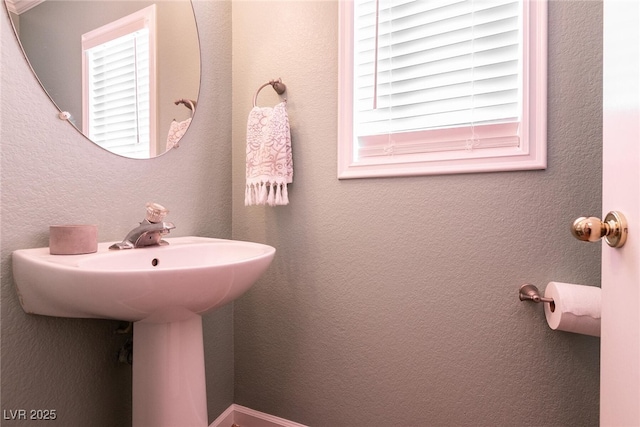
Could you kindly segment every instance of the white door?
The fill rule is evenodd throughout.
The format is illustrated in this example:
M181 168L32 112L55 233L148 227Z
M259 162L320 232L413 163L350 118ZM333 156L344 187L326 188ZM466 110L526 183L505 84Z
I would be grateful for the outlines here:
M604 0L604 42L603 167L603 215L610 211L621 211L628 220L629 236L623 248L615 249L603 244L602 253L602 288L600 426L640 426L640 29L640 2L636 0Z

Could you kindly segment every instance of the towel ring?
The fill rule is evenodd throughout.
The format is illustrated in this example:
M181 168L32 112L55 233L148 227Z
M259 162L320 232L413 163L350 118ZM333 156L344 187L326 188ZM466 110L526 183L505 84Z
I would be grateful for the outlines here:
M175 105L183 104L186 107L190 110L191 110L191 117L192 119L195 112L197 101L192 100L188 99L179 99L174 102Z
M277 81L273 80L271 80L268 82L259 87L255 94L253 98L253 107L257 107L257 98L260 91L265 87L269 85L271 85L276 92L277 94L282 95L286 90L286 86L282 81L280 77Z

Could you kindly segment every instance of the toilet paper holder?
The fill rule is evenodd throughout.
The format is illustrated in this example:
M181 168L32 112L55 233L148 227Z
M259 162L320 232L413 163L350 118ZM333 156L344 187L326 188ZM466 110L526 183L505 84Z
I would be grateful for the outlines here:
M536 303L542 302L545 303L550 303L553 311L554 305L554 300L551 298L542 297L538 289L535 285L529 284L523 284L519 290L519 297L520 301L532 301Z

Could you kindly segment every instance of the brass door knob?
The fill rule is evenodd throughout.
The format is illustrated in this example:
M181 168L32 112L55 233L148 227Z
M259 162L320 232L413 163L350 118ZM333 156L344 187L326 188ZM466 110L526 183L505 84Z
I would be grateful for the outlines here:
M615 211L608 213L603 221L595 217L581 217L576 219L573 223L571 229L572 234L578 239L582 241L595 242L603 238L609 246L616 248L622 247L626 242L628 231L627 223L626 219L622 213Z

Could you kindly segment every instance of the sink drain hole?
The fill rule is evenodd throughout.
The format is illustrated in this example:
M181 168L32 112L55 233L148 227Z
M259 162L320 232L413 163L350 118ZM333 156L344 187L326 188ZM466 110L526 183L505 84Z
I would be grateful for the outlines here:
M157 258L154 258L151 262L152 266L154 266L154 267L158 265L159 261Z

